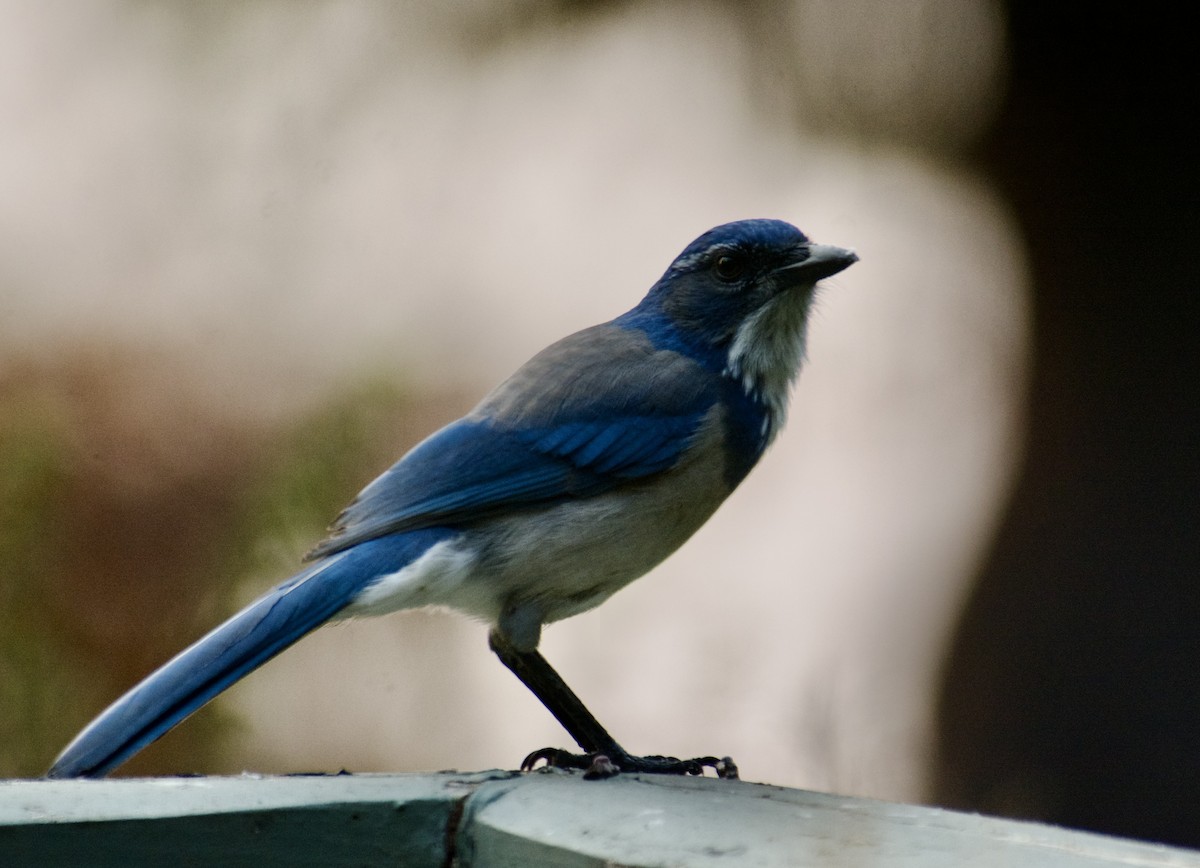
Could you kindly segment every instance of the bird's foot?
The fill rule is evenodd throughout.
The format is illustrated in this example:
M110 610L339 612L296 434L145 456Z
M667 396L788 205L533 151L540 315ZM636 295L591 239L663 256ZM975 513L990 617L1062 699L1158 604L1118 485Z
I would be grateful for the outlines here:
M710 756L681 760L674 757L656 756L632 756L618 747L584 754L577 754L557 748L543 748L528 755L521 763L521 771L530 771L543 761L547 767L584 770L584 779L603 779L625 772L703 776L706 768L711 768L720 779L738 779L738 768L730 757L719 758Z

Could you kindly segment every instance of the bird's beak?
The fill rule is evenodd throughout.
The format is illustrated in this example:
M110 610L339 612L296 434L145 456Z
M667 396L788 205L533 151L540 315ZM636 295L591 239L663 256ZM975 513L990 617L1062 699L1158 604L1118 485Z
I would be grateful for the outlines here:
M858 256L854 251L830 245L808 244L801 250L807 250L807 256L800 261L780 268L776 272L788 285L811 284L836 274L858 261Z

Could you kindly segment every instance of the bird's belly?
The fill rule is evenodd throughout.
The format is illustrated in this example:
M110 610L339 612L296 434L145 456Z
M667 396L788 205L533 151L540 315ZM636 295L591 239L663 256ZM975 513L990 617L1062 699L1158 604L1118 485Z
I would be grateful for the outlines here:
M595 607L625 585L649 571L678 548L710 517L729 492L721 462L698 455L671 471L675 478L625 486L616 492L535 509L483 523L469 533L478 556L466 585L485 584L501 611L530 606L541 624L559 620ZM501 612L477 613L494 622Z

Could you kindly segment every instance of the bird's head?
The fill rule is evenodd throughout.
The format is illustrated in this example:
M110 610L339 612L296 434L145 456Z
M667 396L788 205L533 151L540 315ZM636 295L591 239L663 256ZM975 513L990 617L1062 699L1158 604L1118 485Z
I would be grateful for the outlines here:
M858 260L852 250L812 243L798 228L779 220L757 219L728 223L709 230L686 247L651 290L640 308L670 324L687 345L721 364L724 374L737 380L750 396L768 405L781 424L789 386L803 360L808 315L817 281L836 274Z

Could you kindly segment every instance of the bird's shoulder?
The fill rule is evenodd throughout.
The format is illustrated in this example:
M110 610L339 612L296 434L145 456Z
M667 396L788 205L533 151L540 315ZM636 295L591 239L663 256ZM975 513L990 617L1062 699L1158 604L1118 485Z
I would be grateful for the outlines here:
M633 418L662 418L703 412L719 399L719 384L714 374L692 357L658 340L642 329L626 327L620 320L581 330L545 348L486 396L467 418L490 419L501 428L542 427L596 419Z

